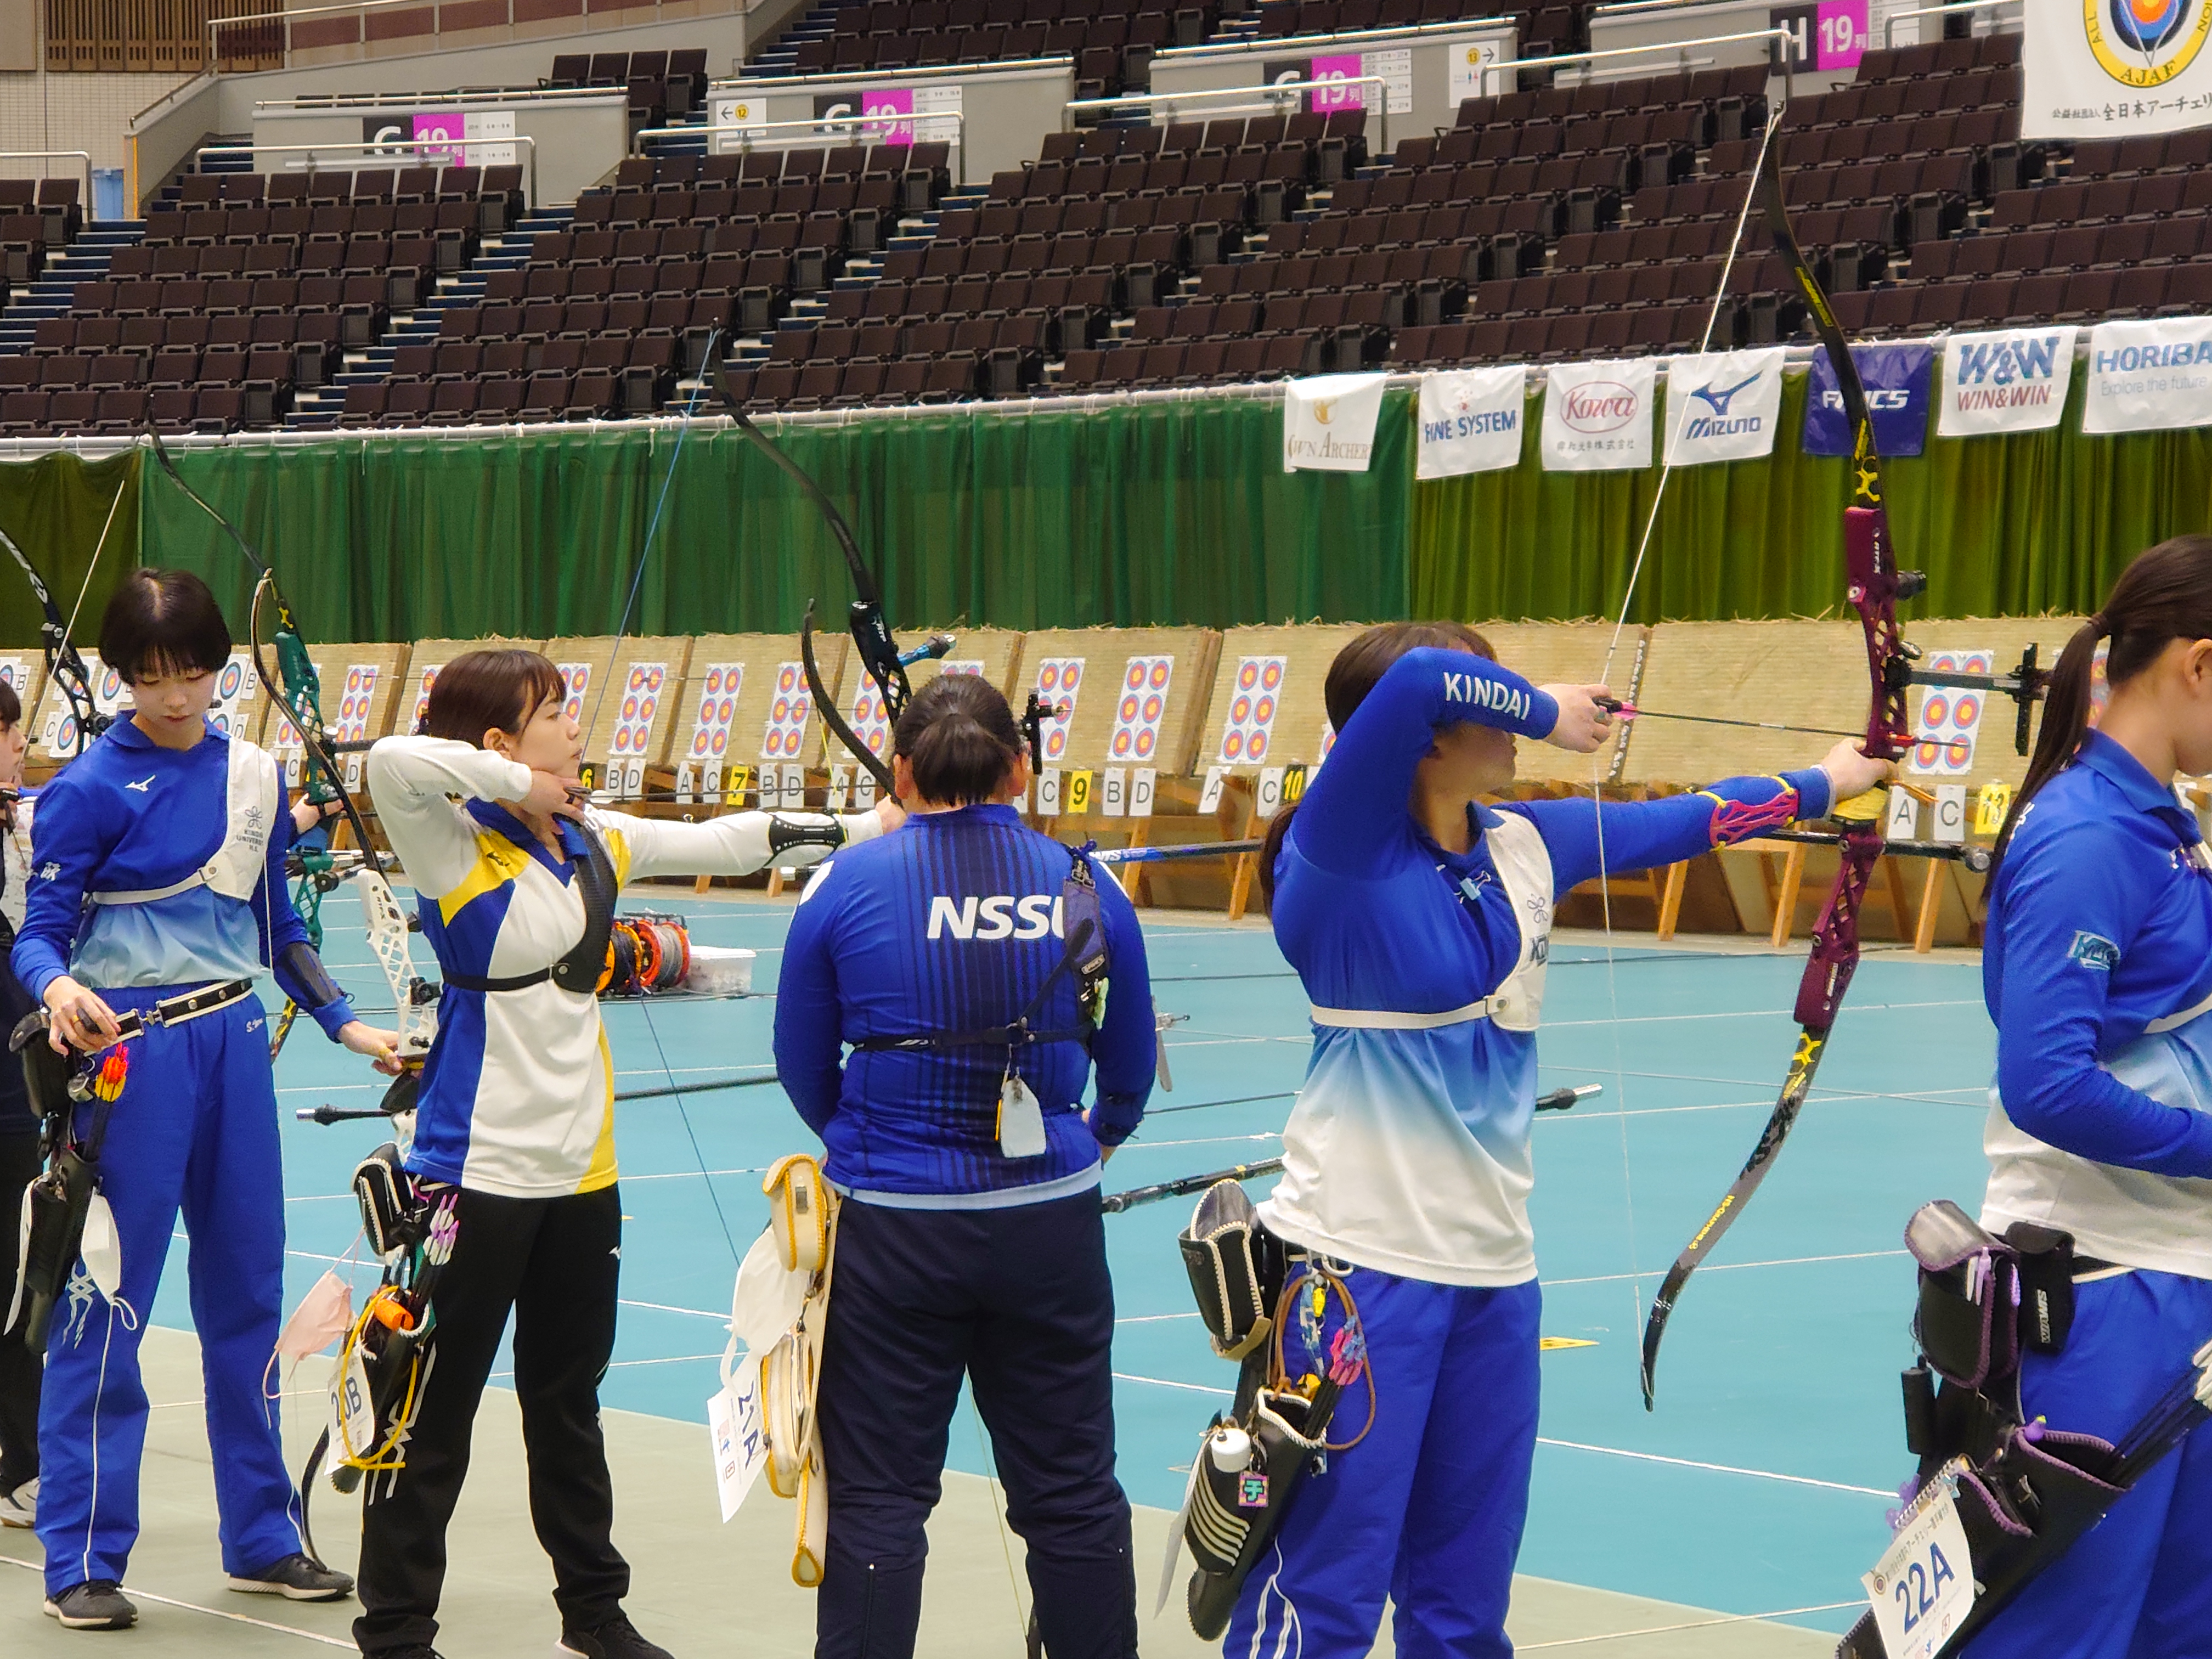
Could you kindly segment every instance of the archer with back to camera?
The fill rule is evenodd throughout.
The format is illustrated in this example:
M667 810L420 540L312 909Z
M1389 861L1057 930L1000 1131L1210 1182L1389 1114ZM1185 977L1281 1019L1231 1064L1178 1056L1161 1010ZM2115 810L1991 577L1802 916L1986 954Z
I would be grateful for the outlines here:
M422 1069L405 1173L445 1256L429 1290L429 1362L396 1460L379 1462L365 1485L356 1642L364 1655L432 1659L450 1520L469 1462L472 1422L510 1316L534 1526L554 1565L562 1652L586 1659L667 1659L623 1613L629 1568L612 1543L613 1504L597 1398L616 1335L622 1218L614 1131L613 1073L595 994L609 960L610 927L619 888L648 876L749 875L769 865L805 866L898 821L895 805L859 815L744 811L694 823L647 819L581 806L580 733L558 667L532 650L485 648L456 657L436 677L420 735L386 737L369 751L366 780L394 852L407 871L443 979L436 1041Z
M1659 802L1598 805L1589 797L1485 805L1512 781L1516 735L1587 754L1604 742L1612 718L1602 686L1534 686L1499 664L1480 635L1458 623L1397 623L1370 628L1340 651L1327 676L1325 703L1339 738L1296 807L1274 819L1261 860L1278 941L1311 1000L1315 1039L1307 1079L1284 1131L1284 1176L1258 1215L1289 1259L1279 1340L1288 1376L1325 1376L1362 1341L1372 1395L1345 1394L1322 1471L1291 1482L1260 1474L1226 1650L1332 1659L1370 1653L1388 1597L1401 1659L1504 1659L1508 1593L1526 1512L1537 1419L1540 1293L1528 1209L1538 1026L1555 902L1584 880L1680 861L1828 810L1888 772L1843 743L1817 766L1774 777L1738 777Z
M137 1478L149 1408L137 1364L139 1344L179 1214L193 1240L189 1265L215 1465L221 1553L231 1589L310 1601L342 1598L352 1582L302 1553L273 1404L262 1391L281 1316L284 1230L278 1131L265 1012L252 988L264 966L332 1039L396 1072L395 1036L361 1023L308 943L283 881L289 825L276 765L264 751L206 720L233 641L212 593L191 574L142 568L122 580L100 623L100 652L129 686L134 706L40 793L24 923L10 958L18 978L48 1012L52 1054L101 1055L88 1099L73 1099L69 1066L57 1060L29 1068L35 1110L66 1126L99 1172L80 1261L74 1237L58 1247L67 1280L57 1306L24 1305L18 1320L47 1313L37 1526L46 1553L46 1611L70 1628L123 1629L137 1616L118 1587L138 1530Z
M2056 664L2034 758L2006 823L1990 888L1983 974L1998 1052L1984 1145L1991 1166L1980 1223L1993 1234L2024 1225L2069 1237L2072 1317L2054 1353L2023 1341L2017 1407L2027 1422L2117 1440L2212 1338L2212 848L2172 792L2177 775L2212 773L2212 538L2189 535L2139 555ZM1965 1648L1971 1659L2198 1659L2212 1642L2212 1440L2200 1431L2133 1482L2100 1523L2033 1582ZM2109 702L2091 729L2093 663L2106 650Z
M913 1652L921 1607L927 1519L939 1493L949 1426L965 1378L991 1439L1012 1528L1025 1541L1037 1632L1050 1659L1122 1659L1137 1650L1130 1507L1115 1475L1111 1354L1115 1311L1098 1190L1103 1164L1139 1123L1155 1074L1155 1030L1145 947L1131 902L1090 859L1024 827L1013 804L1028 785L1031 759L1006 698L980 676L941 675L908 701L893 730L895 788L913 813L898 834L836 857L793 915L778 983L775 1053L784 1090L828 1148L823 1176L839 1194L816 1412L827 1485L827 1540L817 1609L817 1659L901 1659ZM1096 1104L1080 1105L1095 1063Z

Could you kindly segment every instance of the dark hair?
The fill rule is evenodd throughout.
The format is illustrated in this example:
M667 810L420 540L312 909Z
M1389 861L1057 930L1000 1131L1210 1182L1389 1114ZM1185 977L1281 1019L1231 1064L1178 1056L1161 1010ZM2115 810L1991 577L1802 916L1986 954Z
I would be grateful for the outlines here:
M1429 647L1460 650L1495 661L1496 653L1485 637L1467 623L1448 621L1382 623L1365 629L1340 649L1327 673L1324 688L1325 708L1332 730L1340 733L1389 669L1413 649ZM1269 824L1257 872L1263 891L1272 902L1274 888L1273 871L1296 810L1295 803L1278 812Z
M169 674L220 672L228 661L234 640L214 594L200 577L184 570L142 568L125 575L105 609L97 647L103 661L129 684Z
M3 679L0 679L0 726L15 726L21 725L23 716L20 697L14 686Z
M2001 859L2027 806L2045 785L2070 765L2090 724L2094 658L2100 641L2109 638L2106 674L2108 685L2116 689L2148 668L2173 640L2212 639L2212 535L2184 535L2158 544L2136 557L2115 584L2103 609L2077 629L2052 669L2033 757L2008 813L1996 846Z
M487 729L518 735L545 699L566 696L567 685L557 666L538 652L511 647L472 650L456 657L436 671L421 726L421 734L465 742L479 747Z
M989 801L1024 752L1024 738L1005 696L980 675L941 673L914 695L901 714L894 735L895 753L909 759L917 791L925 800L957 806Z

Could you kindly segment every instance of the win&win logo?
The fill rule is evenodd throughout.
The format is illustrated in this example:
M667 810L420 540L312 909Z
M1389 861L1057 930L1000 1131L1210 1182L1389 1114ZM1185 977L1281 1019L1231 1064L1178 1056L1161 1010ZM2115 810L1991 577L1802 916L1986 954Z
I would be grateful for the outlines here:
M2002 337L1993 339L1965 341L1959 344L1953 392L1956 408L1963 413L2047 406L2057 393L2057 354L2063 336L2051 333L2039 337Z

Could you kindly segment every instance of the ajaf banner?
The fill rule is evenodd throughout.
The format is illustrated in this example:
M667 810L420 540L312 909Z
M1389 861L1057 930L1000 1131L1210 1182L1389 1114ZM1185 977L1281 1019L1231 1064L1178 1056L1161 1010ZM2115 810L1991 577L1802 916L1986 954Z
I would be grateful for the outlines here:
M1771 453L1779 421L1784 349L1779 347L1747 351L1682 356L1670 361L1668 372L1666 465L1675 466L1763 458Z
M1877 451L1884 459L1917 457L1924 451L1935 356L1934 346L1925 343L1854 345L1850 349L1869 403ZM1838 458L1853 453L1853 438L1833 369L1824 347L1816 349L1812 361L1802 438L1804 453Z
M2024 11L2022 137L2028 139L2098 138L2159 133L2212 124L2212 6L2204 0L2029 0Z
M2091 331L2082 430L2100 434L2212 425L2212 318L2181 318L2101 324Z
M1519 462L1522 445L1527 369L1521 365L1426 374L1421 377L1418 403L1417 478L1431 479L1512 467Z
M1286 382L1284 410L1284 471L1310 470L1364 471L1368 469L1386 378L1382 373L1321 376Z
M1549 372L1543 413L1542 460L1547 471L1597 471L1645 468L1652 465L1652 416L1656 365L1652 359L1583 362L1554 366Z
M2077 330L2071 324L2010 331L1953 335L1946 344L1938 432L1946 437L2046 429L2059 423L2070 382Z

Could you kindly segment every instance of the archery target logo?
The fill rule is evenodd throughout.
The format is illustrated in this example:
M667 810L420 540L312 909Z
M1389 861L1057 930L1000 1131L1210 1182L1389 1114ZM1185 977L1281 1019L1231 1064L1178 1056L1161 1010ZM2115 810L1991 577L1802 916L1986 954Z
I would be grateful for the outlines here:
M126 687L118 671L104 664L95 656L88 657L88 665L92 671L93 694L95 708L101 713L113 713L120 708Z
M1987 695L1977 688L1938 686L1923 687L1914 729L1922 738L1910 755L1905 769L1917 775L1964 778L1972 769L1976 738ZM1994 673L1995 651L1990 649L1937 652L1929 663L1931 672L1986 676Z
M567 690L563 714L568 720L581 722L583 704L592 678L592 666L587 663L562 663L556 665Z
M946 659L941 663L940 672L945 675L982 676L986 665L980 659Z
M343 742L357 742L367 737L379 671L374 664L349 665L344 686L338 705L336 724L337 739ZM291 731L290 722L279 713L286 732ZM296 732L293 734L294 746L298 746Z
M692 760L719 761L726 750L744 670L741 662L711 665L703 678L689 756Z
M1109 763L1151 763L1156 752L1171 686L1174 659L1171 655L1134 656L1128 659L1109 744Z
M633 664L625 679L617 724L610 745L611 757L616 760L641 760L649 747L651 733L668 676L667 665L662 662Z
M776 684L763 738L761 756L765 762L799 761L811 711L811 696L805 682L803 662L791 661L778 665Z
M1060 762L1066 754L1085 659L1079 657L1047 659L1040 665L1036 689L1047 710L1041 724L1042 754L1047 765Z
M28 691L29 676L27 662L21 658L10 658L0 661L0 683L4 683L17 692L20 699Z
M216 699L207 717L210 727L228 736L241 728L239 704L251 698L252 684L247 660L242 653L234 653L216 674Z
M2108 76L2124 85L2141 89L2160 87L2179 76L2197 61L2212 29L2212 4L2204 0L2082 0L2085 35L2092 55Z
M1218 756L1218 763L1224 765L1261 764L1267 756L1287 667L1287 658L1280 656L1241 658L1236 671Z
M412 732L420 731L427 713L427 707L439 670L438 665L422 668L418 678L418 692L409 731Z
M284 709L280 707L272 709L272 716L276 722L272 738L266 745L274 752L304 750L304 746L297 729Z
M885 753L890 738L887 711L881 692L874 682L863 672L860 678L860 684L851 707L849 724L867 750L881 758Z

